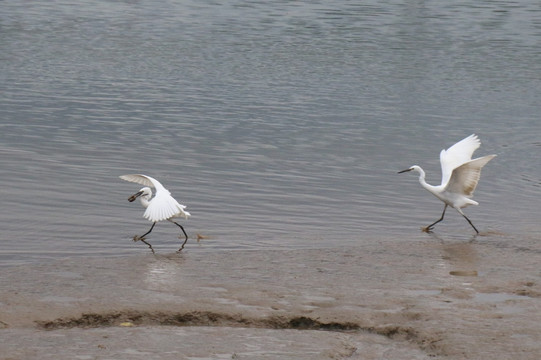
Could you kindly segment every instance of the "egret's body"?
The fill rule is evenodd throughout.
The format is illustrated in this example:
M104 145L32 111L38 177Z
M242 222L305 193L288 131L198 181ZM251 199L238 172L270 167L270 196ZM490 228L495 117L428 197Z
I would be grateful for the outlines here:
M151 232L158 221L167 220L179 226L185 236L185 240L179 251L182 250L188 238L183 226L171 219L181 217L188 218L191 214L184 209L187 207L179 203L173 198L168 190L158 181L152 177L140 174L127 174L119 177L124 180L141 184L146 185L128 199L131 203L138 197L140 197L140 202L146 210L143 216L154 223L149 231L141 236L135 236L134 241L140 240L146 244L152 249L151 245L145 241L145 236ZM150 187L156 188L156 195L152 198L152 191Z
M425 171L419 166L415 165L405 170L399 172L417 171L419 174L419 181L422 186L445 204L441 218L423 229L430 232L435 224L443 220L447 205L455 208L469 223L478 234L479 232L470 220L466 216L461 209L470 205L478 205L478 203L471 198L480 178L481 170L495 155L490 155L478 158L472 160L471 158L474 152L481 144L477 136L473 134L458 142L446 150L442 150L440 154L440 159L442 171L442 180L441 185L436 186L428 184L425 180Z

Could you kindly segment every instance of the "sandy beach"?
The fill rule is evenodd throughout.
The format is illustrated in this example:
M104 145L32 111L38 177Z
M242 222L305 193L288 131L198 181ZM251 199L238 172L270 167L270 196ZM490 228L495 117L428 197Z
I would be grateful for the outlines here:
M424 235L409 243L378 239L367 245L334 249L206 252L188 246L183 254L163 253L114 258L75 258L38 265L4 267L0 281L0 359L512 359L538 359L541 353L541 282L540 275L541 251L504 246L505 237L479 236L474 242L445 242Z

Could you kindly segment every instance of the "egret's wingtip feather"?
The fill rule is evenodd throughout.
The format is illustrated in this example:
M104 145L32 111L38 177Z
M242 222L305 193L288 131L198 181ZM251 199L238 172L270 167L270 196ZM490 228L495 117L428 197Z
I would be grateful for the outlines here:
M448 183L454 169L471 160L473 153L480 147L481 143L477 135L475 134L471 134L448 148L441 151L440 154L440 160L442 172L442 186Z
M466 197L472 197L480 179L481 171L486 164L497 155L493 154L474 159L467 162L454 169L446 187L450 192L462 194Z
M131 182L137 183L142 185L157 188L155 189L163 188L163 186L155 179L149 176L142 174L126 174L119 177L122 179Z

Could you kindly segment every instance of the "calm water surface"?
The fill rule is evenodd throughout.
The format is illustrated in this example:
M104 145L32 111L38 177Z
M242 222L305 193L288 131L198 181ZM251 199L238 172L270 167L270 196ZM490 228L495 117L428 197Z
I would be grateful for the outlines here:
M526 248L538 246L541 181L541 4L537 1L416 1L250 2L227 0L219 2L181 1L29 1L7 0L0 2L0 143L1 199L0 264L36 262L67 256L106 256L145 252L144 246L129 240L150 227L139 204L126 202L141 186L117 179L124 173L143 173L158 178L193 215L184 225L192 238L188 251L336 246L368 242L383 237L400 241L427 236L418 229L438 218L443 206L417 183L416 176L395 173L415 163L424 167L432 184L440 182L439 151L475 131L484 143L475 155L499 154L485 169L475 199L482 205L465 209L475 225L488 235L476 239ZM437 229L437 237L462 241L471 239L473 229L458 215L452 211ZM160 252L174 251L178 246L176 226L159 223L149 239ZM209 237L196 246L193 240L198 233Z

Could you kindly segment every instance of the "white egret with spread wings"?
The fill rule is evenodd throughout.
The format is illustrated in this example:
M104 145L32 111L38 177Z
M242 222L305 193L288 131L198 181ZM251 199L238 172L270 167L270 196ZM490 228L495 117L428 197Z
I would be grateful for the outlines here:
M419 165L414 165L407 169L398 172L401 173L412 171L416 171L420 174L419 181L422 186L445 204L443 212L440 219L422 229L427 232L432 230L435 225L443 220L447 207L450 206L457 210L468 222L478 234L479 232L470 220L461 209L469 205L478 205L477 202L471 199L479 181L482 168L497 155L489 155L471 160L471 158L475 150L479 148L481 143L476 135L472 134L447 149L442 150L440 154L440 159L442 171L442 181L440 186L434 186L426 183L424 170Z
M146 185L128 199L131 203L139 196L141 203L146 209L143 216L153 223L149 231L141 236L134 236L134 241L141 241L148 245L153 252L152 246L144 239L153 229L157 222L164 220L168 220L178 226L183 232L185 239L181 247L178 251L182 250L188 239L188 237L182 225L173 220L173 218L181 217L188 218L191 214L184 209L187 207L179 203L173 198L168 190L157 180L149 176L141 174L129 174L120 176L121 179L139 184ZM156 191L155 195L152 199L152 191L150 187L154 187Z

